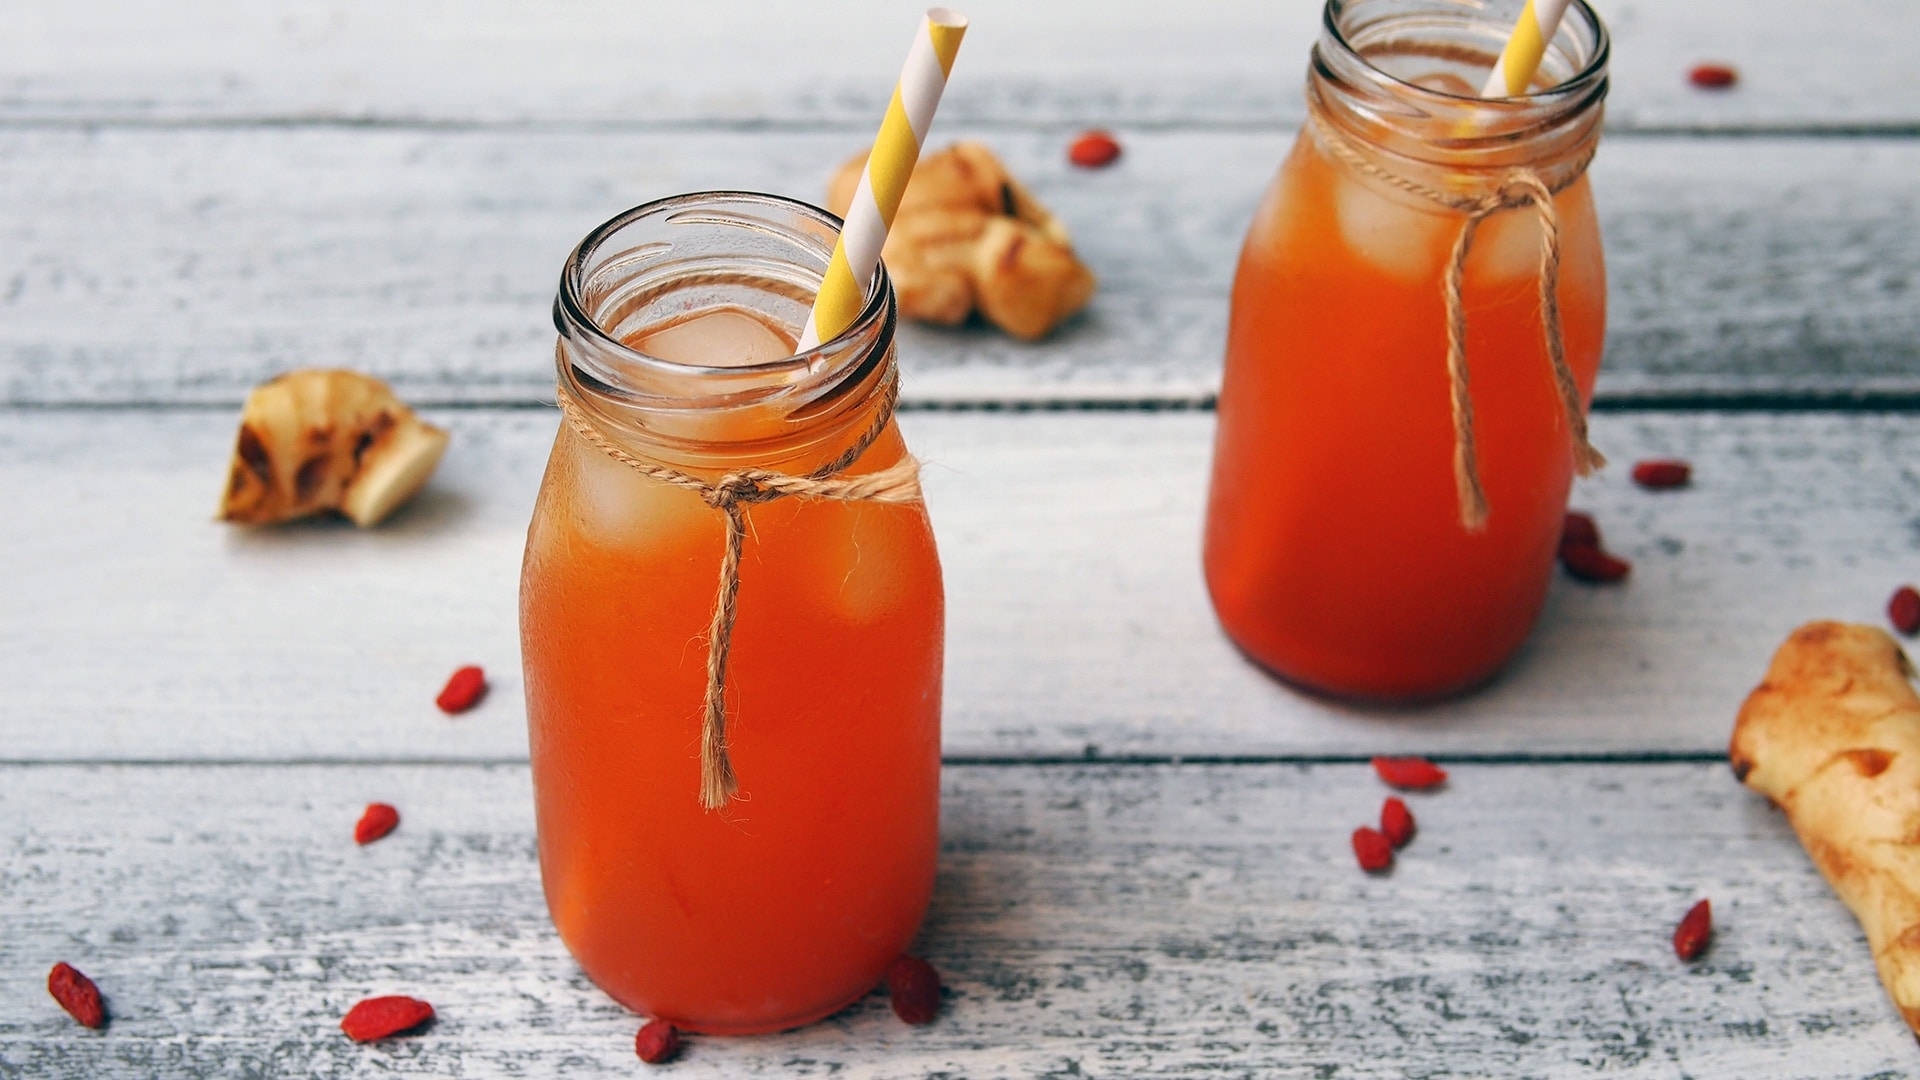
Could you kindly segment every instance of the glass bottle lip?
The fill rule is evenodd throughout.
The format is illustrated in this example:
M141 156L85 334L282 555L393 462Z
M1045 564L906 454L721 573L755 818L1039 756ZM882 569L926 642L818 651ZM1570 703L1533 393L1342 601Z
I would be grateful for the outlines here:
M1395 5L1383 16L1367 18L1372 7L1388 7L1379 0L1326 0L1322 13L1322 36L1310 66L1318 83L1340 86L1350 107L1369 115L1403 111L1431 118L1453 117L1473 122L1452 128L1476 134L1454 136L1446 141L1458 147L1509 140L1551 130L1605 101L1611 43L1607 28L1586 0L1570 0L1559 28L1548 44L1548 60L1557 54L1579 62L1579 68L1552 85L1523 95L1485 98L1431 87L1400 77L1369 59L1364 32L1395 20L1430 19L1429 28L1445 22L1484 24L1491 55L1496 55L1512 26L1486 20L1485 5L1474 0L1434 0L1424 12L1412 4Z
M791 391L799 384L818 385L845 373L861 355L883 354L890 340L893 321L892 287L883 263L877 265L861 312L841 334L806 351L764 363L718 366L695 364L652 356L620 341L591 315L585 295L600 247L626 227L650 217L672 222L701 220L736 225L771 234L817 255L819 273L823 277L832 244L813 244L810 238L773 220L737 218L725 221L709 216L756 207L805 219L824 229L822 236L837 236L843 219L821 208L793 198L751 191L719 189L693 192L648 201L616 215L590 231L570 253L563 266L552 315L561 338L607 356L618 364L675 380L693 379L719 397L760 390ZM658 404L661 399L614 379L597 379L599 392ZM631 255L665 250L665 243L641 246Z

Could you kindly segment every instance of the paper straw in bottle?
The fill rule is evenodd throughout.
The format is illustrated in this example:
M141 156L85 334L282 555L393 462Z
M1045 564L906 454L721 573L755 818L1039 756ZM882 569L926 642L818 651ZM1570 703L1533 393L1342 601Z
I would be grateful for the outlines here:
M1520 96L1527 92L1548 43L1553 37L1570 0L1527 0L1515 26L1481 93L1481 97L1496 98Z
M854 321L863 305L888 231L912 174L967 24L965 17L942 7L928 10L911 47L853 197L820 288L796 349L802 353L841 334Z

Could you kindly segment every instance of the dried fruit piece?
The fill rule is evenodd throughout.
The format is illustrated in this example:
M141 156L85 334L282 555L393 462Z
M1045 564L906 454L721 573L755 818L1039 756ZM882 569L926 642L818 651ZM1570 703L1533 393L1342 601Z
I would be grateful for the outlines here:
M665 1063L675 1057L681 1049L681 1040L678 1030L666 1020L655 1019L644 1025L637 1034L635 1045L637 1056L644 1062L651 1064Z
M917 320L945 325L962 324L975 310L995 325L1022 340L1038 340L1087 304L1097 286L1093 274L1076 256L1065 225L1033 196L983 144L965 141L920 158L881 252L902 313ZM847 162L829 185L827 207L844 216L856 193L866 163L864 154Z
M219 518L233 522L264 525L336 508L360 526L375 525L423 486L441 458L449 438L447 431L423 422L379 379L344 369L306 369L290 372L256 386L245 402Z
M889 966L886 976L892 1009L900 1019L907 1023L918 1025L930 1023L937 1016L941 1001L941 982L937 972L926 960L908 955L901 955Z
M54 964L48 976L48 992L76 1021L89 1028L98 1029L104 1027L106 1019L101 995L95 983L85 975L65 962Z
M1904 585L1895 591L1888 603L1888 612L1890 620L1896 629L1905 635L1912 636L1920 632L1920 592L1911 585Z
M1382 872L1390 868L1393 862L1393 849L1388 837L1378 830L1364 826L1354 830L1351 839L1352 846L1361 868L1370 873Z
M1082 168L1100 168L1112 163L1121 155L1121 146L1107 131L1095 129L1084 132L1069 146L1068 156L1071 163Z
M1568 511L1563 518L1563 529L1559 544L1560 549L1571 546L1601 547L1601 537L1595 520L1585 512Z
M1397 788L1415 790L1431 788L1444 783L1447 778L1447 773L1428 759L1417 757L1390 757L1376 756L1370 761L1379 778L1389 785Z
M1570 545L1562 546L1559 553L1561 564L1573 578L1590 583L1602 584L1620 581L1629 575L1631 564L1594 546Z
M1681 960L1690 962L1698 957L1706 948L1710 940L1712 931L1710 901L1704 898L1691 907L1673 933L1673 948Z
M1716 89L1731 87L1738 81L1738 74L1736 69L1728 65L1711 63L1705 63L1694 66L1689 73L1689 80L1692 85L1703 88Z
M380 1039L418 1027L434 1017L433 1007L425 1001L403 996L383 996L363 1000L352 1007L341 1022L340 1027L355 1042L365 1042Z
M1411 840L1415 831L1414 819L1406 803L1398 797L1388 797L1383 804L1381 815L1381 831L1396 849L1403 847Z
M1687 486L1690 481L1690 465L1684 461L1670 460L1648 460L1637 462L1631 470L1632 480L1642 487L1651 490L1663 490Z
M355 826L354 836L357 844L364 845L380 839L390 833L399 824L399 816L396 808L386 803L370 803Z
M483 669L478 666L465 666L455 671L436 698L436 703L441 710L451 715L463 712L471 708L483 698L488 688Z
M1796 629L1778 651L1738 714L1728 752L1736 777L1784 811L1809 856L1835 892L1857 918L1886 991L1908 1026L1920 1034L1920 848L1920 694L1912 681L1914 666L1891 635L1877 627L1813 621Z

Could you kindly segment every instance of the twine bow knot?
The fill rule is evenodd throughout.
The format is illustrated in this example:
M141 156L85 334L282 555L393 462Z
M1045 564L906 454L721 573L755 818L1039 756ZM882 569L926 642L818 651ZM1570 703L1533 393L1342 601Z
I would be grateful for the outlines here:
M1605 457L1589 442L1587 413L1566 358L1557 291L1560 260L1559 222L1553 196L1583 174L1593 152L1589 149L1557 186L1549 186L1535 169L1523 167L1510 170L1494 190L1474 197L1445 191L1383 168L1346 141L1321 116L1310 114L1315 134L1330 153L1354 171L1466 216L1453 245L1442 281L1442 293L1445 306L1451 417L1454 434L1453 466L1460 522L1470 532L1484 531L1489 510L1478 463L1466 349L1467 323L1462 291L1466 262L1478 229L1487 218L1500 211L1533 207L1540 227L1538 289L1544 342L1552 380L1569 428L1574 468L1583 477L1605 464Z
M789 497L905 504L919 500L918 462L909 455L882 471L854 476L840 475L860 458L891 422L897 398L897 378L889 378L871 423L852 444L835 459L807 474L795 475L757 469L734 470L712 482L631 454L600 432L564 382L557 389L557 402L570 428L589 445L648 478L693 492L708 506L724 514L725 533L718 588L708 634L707 674L700 739L700 803L708 811L724 807L740 787L730 757L726 728L725 686L740 588L740 565L746 530L747 507Z

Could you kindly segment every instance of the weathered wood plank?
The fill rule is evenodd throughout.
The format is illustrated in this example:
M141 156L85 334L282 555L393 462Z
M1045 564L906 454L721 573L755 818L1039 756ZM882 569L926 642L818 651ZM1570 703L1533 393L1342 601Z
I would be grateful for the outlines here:
M1392 747L1466 754L1718 753L1735 709L1788 629L1809 617L1881 620L1886 595L1920 567L1920 434L1906 415L1608 414L1596 418L1596 440L1619 464L1575 492L1636 569L1628 586L1605 590L1559 581L1532 644L1502 681L1479 695L1410 716L1351 708L1306 699L1257 673L1219 636L1200 582L1198 540L1212 417L1203 413L907 413L902 424L928 466L929 501L941 541L949 598L946 751L956 757L1368 754ZM227 463L233 418L223 411L0 411L0 487L20 511L0 519L0 564L13 568L0 615L0 759L517 759L525 754L514 595L525 525L556 418L546 409L437 413L454 431L453 449L430 490L386 528L363 532L336 522L246 533L208 521ZM430 704L447 671L473 661L492 670L497 690L482 710L450 722ZM1693 490L1652 495L1629 484L1624 464L1645 456L1684 456L1697 466Z
M751 0L698 4L573 3L564 16L504 0L464 3L456 10L321 0L266 10L240 0L216 0L174 10L84 0L21 11L0 46L0 121L310 119L599 124L804 123L869 128L911 28L911 12L878 0L836 3L825 13L769 12ZM975 23L942 113L949 119L1049 124L1298 121L1307 49L1319 31L1319 2L1218 0L1204 5L1057 3L978 0L966 6ZM1672 3L1614 0L1601 6L1615 37L1610 119L1618 126L1724 127L1911 124L1920 118L1905 46L1920 30L1913 5L1829 0L1813 25L1793 0ZM1745 76L1737 90L1712 95L1688 87L1684 73L1703 58L1734 61Z
M593 225L640 198L713 186L746 186L816 197L827 174L859 140L843 134L458 132L297 130L0 131L0 400L14 403L237 402L255 381L299 363L351 364L389 376L403 393L424 401L534 401L550 387L551 295L566 251ZM1920 143L1896 140L1614 138L1595 166L1612 268L1612 327L1602 397L1880 391L1920 395L1920 236L1909 226L1920 212ZM1069 224L1104 285L1090 312L1043 346L1021 345L984 329L908 332L909 398L946 401L1206 397L1217 385L1231 275L1251 207L1291 137L1279 134L1129 132L1123 162L1097 174L1069 168L1057 134L1001 133L992 140Z
M959 767L946 770L941 878L920 948L942 968L950 992L943 1017L925 1030L902 1027L876 994L823 1024L773 1037L694 1040L675 1076L1511 1076L1623 1071L1652 1076L1904 1076L1920 1053L1878 984L1862 934L1804 857L1783 819L1714 765L1459 767L1448 791L1415 800L1422 831L1389 877L1369 878L1354 868L1346 834L1377 811L1382 789L1364 766ZM0 769L0 809L10 824L0 860L8 901L1 919L0 1069L43 1078L429 1075L632 1076L634 1019L580 976L548 924L538 884L524 767L16 767ZM361 995L399 992L430 998L442 1018L422 1035L357 1048L334 1025ZM104 1034L78 1030L36 985L63 958L96 977L114 1015ZM1693 966L1679 964L1667 942L1673 922L1701 894L1712 898L1719 926L1710 952ZM392 837L362 850L348 841L352 820L369 797L397 802L405 821Z

